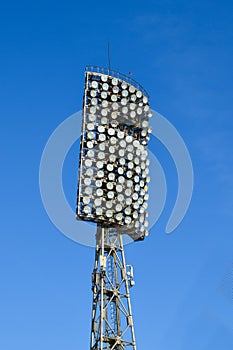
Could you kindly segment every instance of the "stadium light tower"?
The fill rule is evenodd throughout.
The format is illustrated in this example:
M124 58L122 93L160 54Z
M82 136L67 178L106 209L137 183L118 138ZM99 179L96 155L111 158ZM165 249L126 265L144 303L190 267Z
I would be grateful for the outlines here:
M87 65L85 75L85 86L83 102L83 116L77 201L77 219L97 223L95 259L92 281L93 301L90 350L118 350L129 349L136 350L136 344L129 289L134 285L132 266L126 265L123 241L124 237L129 237L134 241L141 241L148 233L147 229L148 223L147 219L149 171L148 146L150 129L148 125L149 119L152 115L149 105L147 92L132 78L108 69Z

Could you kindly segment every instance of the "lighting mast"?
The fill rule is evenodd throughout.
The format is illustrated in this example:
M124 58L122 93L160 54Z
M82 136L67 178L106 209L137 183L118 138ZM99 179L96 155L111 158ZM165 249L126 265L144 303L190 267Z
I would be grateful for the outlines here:
M148 223L147 219L149 171L148 146L150 128L147 123L152 115L149 105L147 92L132 78L111 70L94 66L87 66L85 73L85 84L83 102L82 129L77 200L77 219L97 223L94 271L92 275L92 283L93 299L90 350L136 350L136 342L130 296L130 289L134 284L133 267L125 264L124 243L131 241L142 241L148 233Z

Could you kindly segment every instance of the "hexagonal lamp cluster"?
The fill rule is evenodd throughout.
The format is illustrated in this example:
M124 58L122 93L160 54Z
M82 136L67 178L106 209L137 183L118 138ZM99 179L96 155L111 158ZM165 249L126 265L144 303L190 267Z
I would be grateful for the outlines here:
M116 72L89 66L86 70L85 87L83 103L83 119L80 152L79 179L77 201L77 219L91 221L107 227L117 227L118 231L127 234L134 240L142 240L147 233L148 222L147 220L148 196L149 170L148 145L150 129L148 122L152 114L150 108L146 91L137 83L133 79Z

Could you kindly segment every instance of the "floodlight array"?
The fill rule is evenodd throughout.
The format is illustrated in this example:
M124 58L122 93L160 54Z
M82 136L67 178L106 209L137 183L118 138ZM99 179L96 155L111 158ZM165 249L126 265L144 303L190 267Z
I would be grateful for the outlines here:
M91 72L86 72L86 77L83 108L83 116L82 137L80 151L80 164L77 206L77 218L102 224L111 227L118 226L124 232L137 239L144 236L148 226L147 216L148 198L149 169L148 146L150 129L148 125L149 119L152 115L148 101L148 97L129 83L117 78L103 74Z

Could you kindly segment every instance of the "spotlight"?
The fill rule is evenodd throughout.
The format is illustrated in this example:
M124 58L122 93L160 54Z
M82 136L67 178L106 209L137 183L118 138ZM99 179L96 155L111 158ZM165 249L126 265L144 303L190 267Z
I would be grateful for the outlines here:
M82 135L80 150L80 165L77 204L77 219L90 221L111 227L117 226L121 232L129 235L135 240L144 238L148 224L147 220L148 194L149 173L148 144L150 128L148 121L152 114L148 102L148 97L144 90L133 84L113 76L87 70L84 97Z

